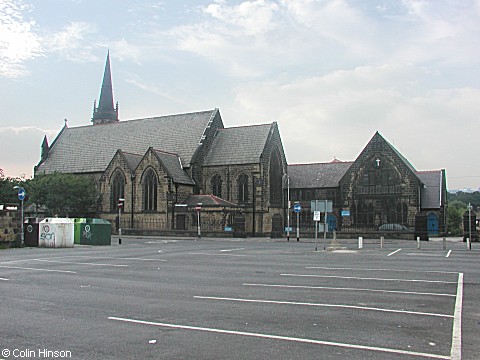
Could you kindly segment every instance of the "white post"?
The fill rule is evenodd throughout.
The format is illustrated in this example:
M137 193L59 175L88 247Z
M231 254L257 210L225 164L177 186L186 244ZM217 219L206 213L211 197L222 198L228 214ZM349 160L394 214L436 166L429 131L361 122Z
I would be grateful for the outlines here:
M417 249L420 249L421 248L420 243L420 237L417 237Z
M467 247L467 249L471 249L470 242L470 238L467 237L466 241Z
M201 239L201 233L200 216L200 211L197 211L197 229L198 239Z
M301 213L297 212L297 228L296 232L297 236L297 241L299 241L299 214Z
M359 249L363 249L363 237L359 237L358 240L358 247Z
M381 240L380 246L381 244L381 249L385 248L384 247L384 236L381 236L380 240Z

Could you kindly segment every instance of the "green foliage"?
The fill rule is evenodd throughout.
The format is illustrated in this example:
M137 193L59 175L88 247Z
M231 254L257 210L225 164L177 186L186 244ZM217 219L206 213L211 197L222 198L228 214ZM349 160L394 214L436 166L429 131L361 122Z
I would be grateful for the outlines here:
M67 216L78 216L89 213L95 210L97 195L94 181L88 177L70 174L55 173L48 175L38 175L27 183L27 191L30 195L30 201L40 206L44 206L50 215Z
M463 231L463 214L467 209L467 205L460 201L456 200L448 204L447 213L447 224L450 234L454 236L458 236L462 235Z
M5 204L9 203L14 204L19 203L18 195L18 191L13 187L18 186L24 186L25 182L21 179L12 178L4 177L0 177L0 204Z
M450 204L456 201L459 201L467 205L469 202L472 206L474 211L478 211L480 208L480 193L479 191L471 192L460 192L462 191L455 193L447 193L447 200Z

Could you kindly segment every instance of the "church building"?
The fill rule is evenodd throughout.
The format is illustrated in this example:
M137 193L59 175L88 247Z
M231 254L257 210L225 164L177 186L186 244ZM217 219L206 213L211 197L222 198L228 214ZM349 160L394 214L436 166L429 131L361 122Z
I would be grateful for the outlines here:
M50 146L45 136L42 146L41 161L35 168L35 175L58 172L78 174L92 177L98 186L99 199L96 211L98 216L115 223L119 212L119 199L123 199L120 228L133 232L137 229L145 233L173 231L179 233L196 229L198 218L205 233L231 232L239 236L252 235L268 236L282 233L284 208L282 186L282 176L287 170L287 163L277 123L225 128L219 109L123 121L119 121L118 104L114 106L109 54L108 53L98 104L94 104L92 120L93 125L74 127L65 125Z
M45 136L41 149L41 160L35 168L35 175L59 172L92 177L97 185L98 199L95 215L110 221L127 233L158 234L191 234L197 231L199 220L203 234L227 236L282 236L287 225L297 224L290 203L299 202L303 210L298 214L301 230L313 233L313 214L310 208L311 200L331 200L334 208L327 218L329 231L343 232L377 232L386 226L408 228L431 235L439 235L445 231L446 195L445 170L417 171L408 160L377 132L356 159L350 162L334 161L327 163L288 165L277 123L234 127L225 127L218 109L188 113L119 121L118 103L114 105L109 53L108 53L99 100L93 107L92 125L73 127L65 125L52 143Z

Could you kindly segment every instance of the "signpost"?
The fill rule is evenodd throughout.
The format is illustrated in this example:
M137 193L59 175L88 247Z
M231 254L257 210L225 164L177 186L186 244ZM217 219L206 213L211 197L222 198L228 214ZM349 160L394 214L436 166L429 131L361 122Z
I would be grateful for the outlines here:
M118 219L118 229L119 241L119 245L123 244L122 243L121 236L122 236L121 223L121 211L124 206L125 199L123 198L119 198L118 201L118 212L119 210Z
M195 210L197 213L197 230L198 238L200 241L201 237L201 232L200 217L200 213L202 209L202 203L197 203L196 208L195 206Z
M294 207L294 211L297 215L297 232L296 230L297 237L297 241L299 241L299 216L302 209L302 208L300 203L295 203Z
M23 247L24 243L24 201L26 194L26 192L24 188L16 186L17 187L13 187L18 189L18 197L21 202L21 244Z
M311 211L313 212L314 216L313 220L315 221L315 251L317 251L317 232L318 223L321 219L321 213L324 212L324 224L323 228L324 236L324 250L326 250L326 243L327 221L327 214L333 211L333 202L330 200L311 200Z

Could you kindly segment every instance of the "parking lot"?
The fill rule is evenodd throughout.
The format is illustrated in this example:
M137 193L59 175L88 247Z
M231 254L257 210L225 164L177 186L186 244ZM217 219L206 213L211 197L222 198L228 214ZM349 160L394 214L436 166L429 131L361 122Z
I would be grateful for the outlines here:
M444 245L441 241L422 242L419 250L416 241L386 240L382 249L378 240L365 240L360 251L356 240L338 240L338 251L323 251L323 240L293 241L262 239L180 239L124 237L121 246L114 237L111 246L79 246L67 249L24 248L0 251L0 359L55 358L89 359L388 359L478 359L480 348L478 341L480 318L480 245L474 242L470 251L463 242L449 241ZM331 240L326 240L325 248L331 245Z

